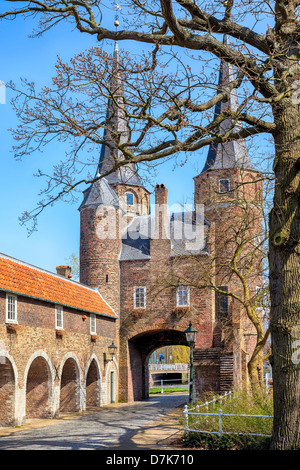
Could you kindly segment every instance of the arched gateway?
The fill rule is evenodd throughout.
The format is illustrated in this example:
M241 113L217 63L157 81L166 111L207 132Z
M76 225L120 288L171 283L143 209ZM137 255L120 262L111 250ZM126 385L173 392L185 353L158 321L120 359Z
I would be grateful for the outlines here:
M164 330L159 329L148 331L138 334L130 339L128 343L129 366L128 383L129 397L136 401L148 398L149 394L149 378L148 365L150 355L157 349L164 346L179 345L187 345L184 333L180 331L172 330Z

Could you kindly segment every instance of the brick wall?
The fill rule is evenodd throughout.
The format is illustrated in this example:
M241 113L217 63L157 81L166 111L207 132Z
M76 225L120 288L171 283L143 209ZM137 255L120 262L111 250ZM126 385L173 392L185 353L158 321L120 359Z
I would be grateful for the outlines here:
M107 317L96 316L96 327L97 335L93 338L90 333L90 322L89 313L65 307L63 313L63 336L58 337L55 328L55 306L51 303L25 297L18 296L18 325L5 324L6 294L0 291L0 337L1 341L0 354L0 425L6 425L10 423L21 423L27 418L56 416L59 412L83 410L87 406L94 406L106 403L109 396L107 380L107 374L110 369L117 370L115 362L104 363L104 352L109 357L108 348L112 341L117 341L116 321ZM87 385L87 401L81 391L86 389ZM84 314L87 318L83 319Z
M176 306L176 292L177 288L174 282L174 272L176 277L176 270L180 271L180 277L191 274L191 263L187 258L178 263L176 259L169 259L166 263L161 250L159 259L152 256L151 261L122 261L121 266L120 359L120 394L124 400L142 399L142 389L146 394L147 381L143 369L151 353L159 347L170 344L187 344L183 332L189 325L190 320L198 331L196 348L212 348L214 332L214 326L212 316L212 312L214 304L214 292L209 289L190 288L190 308L180 308ZM146 309L134 309L133 299L134 287L145 286L147 294ZM155 241L155 243L162 243L166 241ZM168 276L172 275L172 279Z

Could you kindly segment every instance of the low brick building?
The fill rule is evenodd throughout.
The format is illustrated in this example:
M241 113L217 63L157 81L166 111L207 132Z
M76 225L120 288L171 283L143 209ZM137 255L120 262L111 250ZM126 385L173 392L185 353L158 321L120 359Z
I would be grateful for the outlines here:
M0 426L21 424L28 418L56 417L61 412L70 412L79 411L109 403L117 399L117 383L118 369L116 359L110 357L109 348L113 341L117 345L116 314L99 293L98 289L94 289L71 280L69 268L65 266L58 267L57 271L64 274L54 274L1 254L0 255Z

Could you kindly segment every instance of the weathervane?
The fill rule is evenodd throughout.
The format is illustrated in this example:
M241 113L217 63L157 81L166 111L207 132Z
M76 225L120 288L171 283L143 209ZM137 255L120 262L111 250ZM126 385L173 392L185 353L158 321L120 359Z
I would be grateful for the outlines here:
M119 19L118 10L121 10L121 6L120 5L116 3L116 11L115 20L114 24L116 28L119 26Z

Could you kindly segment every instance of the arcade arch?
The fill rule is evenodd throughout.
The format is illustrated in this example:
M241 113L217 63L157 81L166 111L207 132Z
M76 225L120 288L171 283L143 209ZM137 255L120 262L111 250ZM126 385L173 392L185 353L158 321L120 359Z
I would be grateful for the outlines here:
M14 425L15 421L15 400L16 378L14 369L14 365L8 357L4 355L0 355L0 411L1 409L0 418L0 426L10 426Z
M80 370L78 362L75 357L69 355L65 360L62 366L61 372L60 387L60 400L59 411L64 413L80 411Z
M53 389L52 384L52 374L48 357L41 351L32 356L27 365L25 372L26 394L26 418L46 418L51 416L51 406Z
M91 359L87 369L85 382L86 386L86 409L100 406L101 390L101 380L100 367L97 359L95 357L91 358Z

